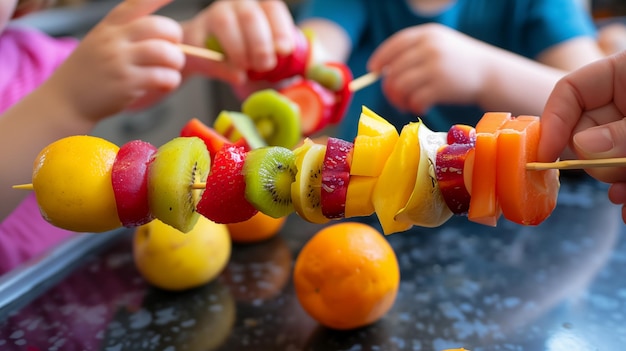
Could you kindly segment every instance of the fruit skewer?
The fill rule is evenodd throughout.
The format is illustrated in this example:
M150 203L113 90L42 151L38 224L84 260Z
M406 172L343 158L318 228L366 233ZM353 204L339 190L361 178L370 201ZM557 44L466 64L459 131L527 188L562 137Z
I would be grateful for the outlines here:
M355 92L368 86L379 78L379 74L371 72L355 79L350 69L344 63L336 62L311 62L314 36L312 32L296 30L294 35L295 41L295 47L290 54L278 56L276 65L272 70L262 72L251 70L247 71L248 79L255 81L264 81L272 83L284 82L288 84L276 91L293 102L298 110L298 120L302 135L308 136L320 131L330 124L338 124L345 114ZM215 61L222 61L227 59L221 46L216 37L210 36L206 41L204 48L181 44L180 48L188 55ZM224 129L215 128L225 135L236 123L221 123ZM256 128L268 134L275 130L285 128ZM292 144L281 144L283 146L292 147Z
M220 52L214 50L183 44L179 44L179 46L185 54L205 59L216 61L224 61L224 55ZM349 83L349 87L350 91L355 92L370 85L379 79L379 74L373 72L369 72L359 77L355 78Z
M110 189L116 198L98 206L117 210L119 217L107 226L136 226L156 218L182 231L189 229L200 215L221 223L242 221L260 211L277 218L295 212L307 221L320 224L335 219L377 214L386 235L403 231L415 225L427 227L439 226L453 215L466 215L469 220L494 226L500 215L518 224L533 225L541 223L554 209L558 188L558 172L554 170L526 171L526 165L536 160L536 142L539 132L538 117L521 116L514 119L507 113L486 113L476 127L455 125L447 132L432 132L420 121L406 124L400 133L384 119L364 107L359 123L358 135L353 142L332 138L323 144L307 139L293 150L275 145L251 150L226 142L213 156L208 152L206 141L197 137L177 137L157 149L145 142L133 141L121 146L111 163L110 173L101 176L109 179L97 187L83 188L78 183L85 166L76 164L64 173L78 180L59 183L41 176L46 168L72 156L65 151L56 157L44 157L51 146L43 150L34 166L32 185L15 187L35 190L43 216L53 224L71 230L87 232L97 231L84 221L82 226L66 226L52 214L58 205L81 203L82 197L95 198L93 193ZM498 124L497 132L489 135L485 123ZM496 146L483 143L485 136L495 136ZM50 189L50 184L65 184L73 189ZM85 218L78 207L71 217ZM76 136L65 139L88 139L96 137ZM492 168L493 177L486 176ZM45 193L46 200L38 198Z

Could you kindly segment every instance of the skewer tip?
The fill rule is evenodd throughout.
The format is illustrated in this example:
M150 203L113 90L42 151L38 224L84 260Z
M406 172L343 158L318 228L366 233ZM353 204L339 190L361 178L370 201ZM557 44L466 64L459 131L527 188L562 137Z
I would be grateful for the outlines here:
M31 183L27 184L23 184L17 185L12 186L13 189L26 190L34 190L33 184Z

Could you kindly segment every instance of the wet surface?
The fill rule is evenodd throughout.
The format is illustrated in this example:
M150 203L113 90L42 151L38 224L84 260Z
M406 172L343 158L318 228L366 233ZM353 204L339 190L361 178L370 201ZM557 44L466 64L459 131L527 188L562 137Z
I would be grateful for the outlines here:
M589 181L565 180L562 185L558 207L547 221L536 227L525 227L501 220L496 229L472 223L457 216L438 229L417 228L387 237L398 254L401 270L401 287L393 309L377 323L357 330L340 332L321 327L304 312L296 299L291 278L293 261L302 246L320 226L306 223L294 216L278 237L259 244L234 246L230 264L217 280L203 287L180 293L165 292L148 286L138 274L132 260L130 231L124 235L109 249L89 259L57 284L0 322L0 350L166 350L436 350L463 347L476 351L485 350L619 350L626 340L626 242L619 207L608 203L605 186Z

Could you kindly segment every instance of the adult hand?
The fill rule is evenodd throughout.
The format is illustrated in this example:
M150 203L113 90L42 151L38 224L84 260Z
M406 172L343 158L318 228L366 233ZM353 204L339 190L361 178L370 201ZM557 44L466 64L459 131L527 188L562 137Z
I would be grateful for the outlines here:
M539 161L549 162L558 158L568 144L580 159L591 159L621 157L626 157L626 75L626 51L604 59L597 61L567 75L557 83L547 102L542 118L542 127L538 153ZM596 168L585 170L592 176L598 180L612 184L609 191L609 199L616 204L626 204L626 168ZM626 222L626 208L623 206L622 214Z

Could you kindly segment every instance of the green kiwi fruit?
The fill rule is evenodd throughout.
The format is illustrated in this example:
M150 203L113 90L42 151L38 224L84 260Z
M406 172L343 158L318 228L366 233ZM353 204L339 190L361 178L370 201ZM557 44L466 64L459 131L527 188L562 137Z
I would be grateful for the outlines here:
M269 146L281 146L290 149L296 146L301 138L300 110L298 105L285 96L273 89L264 89L253 93L243 101L241 111L253 120L259 133Z
M249 151L244 162L243 171L245 182L245 197L252 205L260 211L274 218L279 218L287 215L294 211L293 205L291 199L291 185L295 178L297 171L295 164L295 155L293 151L284 147L278 146L268 146Z
M326 151L326 145L322 144L318 144L307 138L302 145L295 149L297 173L295 181L291 184L291 191L292 201L296 213L302 218L308 222L322 224L330 220L323 215L321 207L322 167Z
M192 229L200 216L196 211L196 206L201 197L203 189L194 189L192 185L199 182L205 182L210 168L210 155L203 141L197 137L176 137L159 147L148 170L148 193L149 207L154 217L182 232L187 232Z
M315 64L307 68L306 74L306 78L315 81L324 87L332 91L337 92L341 90L344 85L342 72L341 72L336 68L328 66L324 64Z

